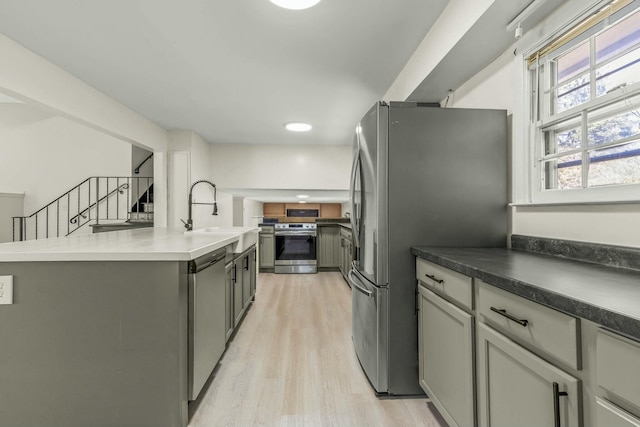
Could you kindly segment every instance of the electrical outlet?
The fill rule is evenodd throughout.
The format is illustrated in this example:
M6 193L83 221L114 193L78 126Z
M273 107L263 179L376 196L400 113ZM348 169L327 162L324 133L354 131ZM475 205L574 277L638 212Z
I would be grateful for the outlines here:
M4 276L0 276L0 305L4 305L13 304L13 275L6 275Z

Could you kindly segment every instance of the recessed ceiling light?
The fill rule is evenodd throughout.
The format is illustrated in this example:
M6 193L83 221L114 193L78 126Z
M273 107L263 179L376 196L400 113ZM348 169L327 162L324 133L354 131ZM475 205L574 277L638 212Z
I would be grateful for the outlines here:
M301 201L303 200L297 202L303 204L306 203L308 202L306 201Z
M300 199L304 199L309 198L309 195L304 194L300 194L300 195L295 196Z
M285 125L285 128L290 131L299 132L306 132L312 129L312 127L310 124L298 122L292 122L294 123L289 123Z
M316 5L321 0L269 0L273 3L283 8L295 10L300 10L310 8Z

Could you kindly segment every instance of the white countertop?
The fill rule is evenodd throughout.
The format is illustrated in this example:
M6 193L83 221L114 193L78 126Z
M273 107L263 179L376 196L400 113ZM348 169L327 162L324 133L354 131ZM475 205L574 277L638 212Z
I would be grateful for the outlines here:
M243 231L237 233L229 232L222 234L197 232L198 230L186 233L182 230L173 230L162 228L145 228L139 229L107 232L84 235L6 243L0 243L0 262L52 261L187 261L238 241Z

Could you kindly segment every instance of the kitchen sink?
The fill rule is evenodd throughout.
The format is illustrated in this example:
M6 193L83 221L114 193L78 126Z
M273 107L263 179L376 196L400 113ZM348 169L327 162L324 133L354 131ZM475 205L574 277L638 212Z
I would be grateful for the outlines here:
M211 235L213 236L223 238L237 236L239 240L233 243L233 253L242 253L251 246L257 243L258 237L259 229L255 227L220 227L216 226L214 227L208 227L186 232L184 233L203 234Z

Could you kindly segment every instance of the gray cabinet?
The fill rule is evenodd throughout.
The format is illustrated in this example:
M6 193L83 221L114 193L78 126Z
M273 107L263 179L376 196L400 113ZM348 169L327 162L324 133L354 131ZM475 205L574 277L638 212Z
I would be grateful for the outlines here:
M472 296L474 292L474 284L472 278L419 258L416 262L416 278L418 282L418 338L419 360L419 384L432 401L449 426L453 427L476 426L475 406L474 353L474 332L475 322Z
M596 396L596 418L598 427L640 427L640 418L638 418L606 400Z
M323 268L326 270L338 270L340 266L341 255L340 250L340 227L336 225L324 225L318 227L317 238L317 256L318 268Z
M419 290L419 323L418 327L419 363L419 383L450 426L475 426L474 408L473 337L474 320L473 316L420 285Z
M579 319L520 297L479 281L478 290L478 314L481 321L478 328L478 413L480 426L493 427L523 425L560 425L564 427L584 425L583 420L581 380L558 366L567 366L577 375L581 367L579 347Z
M256 283L256 247L253 246L242 254L235 254L232 262L228 263L226 267L226 315L225 320L226 336L227 342L239 324L254 296Z
M275 249L274 226L263 226L259 236L259 271L273 272L275 256Z
M638 369L640 358L640 342L624 337L602 328L598 328L596 338L596 376L598 388L602 395L596 398L596 418L598 427L640 426L640 373Z
M577 427L583 425L581 417L580 381L517 344L505 336L480 322L478 329L478 357L479 417L480 425L484 427L511 427L520 425Z
M256 266L257 268L256 261L256 249L254 246L251 252L249 261L250 263L250 296L251 300L255 300L256 287L256 283L257 277L256 278L257 271Z
M351 267L351 263L353 258L352 245L352 231L346 228L340 228L340 252L341 256L340 263L340 270L344 279L347 280L347 276Z
M233 260L233 274L232 278L233 284L233 319L234 329L238 325L244 313L243 294L243 263L244 257L240 255Z
M226 341L228 341L232 334L234 330L234 297L233 299L234 281L233 277L234 271L234 266L233 262L227 263L225 268L226 274L226 283L225 298L226 302L225 307L225 329Z
M243 310L246 310L252 300L255 290L256 277L255 276L255 254L256 252L255 247L253 247L242 254L242 292Z
M476 278L472 278L425 259L416 259L416 276L419 284L417 299L418 309L419 383L450 426L467 425L486 427L517 426L549 426L640 427L640 372L637 368L640 360L640 341L614 332L594 322L520 296ZM474 369L475 422L467 422L459 413L468 413L468 360ZM475 337L470 340L474 350L468 356L469 330ZM572 279L571 274L558 279L558 283Z

